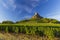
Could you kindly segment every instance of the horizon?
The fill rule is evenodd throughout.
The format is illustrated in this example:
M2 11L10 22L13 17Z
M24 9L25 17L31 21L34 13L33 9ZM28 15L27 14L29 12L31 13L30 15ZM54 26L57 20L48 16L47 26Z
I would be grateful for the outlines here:
M40 16L41 15L43 17L47 18L51 18L56 19L60 21L60 0L0 0L0 22L7 20L9 20L15 22L21 20L23 20L27 18L30 18L35 14L33 13L38 12Z

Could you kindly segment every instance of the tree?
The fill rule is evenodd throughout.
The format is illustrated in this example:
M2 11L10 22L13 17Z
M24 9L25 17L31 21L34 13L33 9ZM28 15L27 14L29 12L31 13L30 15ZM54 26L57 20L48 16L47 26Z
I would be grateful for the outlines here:
M51 19L50 22L51 23L58 23L59 21L55 19Z
M18 21L15 23L20 23L27 22L30 20L20 20L22 21Z
M3 21L2 24L14 24L14 22L10 21Z

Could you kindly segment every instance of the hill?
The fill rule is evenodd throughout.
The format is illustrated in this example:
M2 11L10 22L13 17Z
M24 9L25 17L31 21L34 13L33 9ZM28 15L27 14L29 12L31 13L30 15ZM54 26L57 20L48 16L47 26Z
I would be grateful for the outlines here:
M45 18L41 16L37 13L33 13L35 14L29 19L24 20L20 21L15 22L17 23L60 23L59 21L55 19Z
M3 40L38 40L36 39L41 40L60 40L60 25L59 23L58 25L59 21L55 19L45 18L41 16L37 13L36 12L34 16L32 16L32 18L26 20L18 21L15 23L11 21L3 21L0 25L0 39ZM56 38L58 39L55 39Z

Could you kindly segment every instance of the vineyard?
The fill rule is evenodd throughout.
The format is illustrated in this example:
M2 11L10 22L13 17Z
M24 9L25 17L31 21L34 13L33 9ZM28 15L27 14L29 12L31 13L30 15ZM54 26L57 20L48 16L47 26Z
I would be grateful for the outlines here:
M15 34L21 33L29 35L38 35L42 37L44 36L48 36L49 38L60 37L60 24L47 23L38 23L32 24L34 23L27 24L29 23L22 23L20 24L0 24L0 32L13 33L17 33Z

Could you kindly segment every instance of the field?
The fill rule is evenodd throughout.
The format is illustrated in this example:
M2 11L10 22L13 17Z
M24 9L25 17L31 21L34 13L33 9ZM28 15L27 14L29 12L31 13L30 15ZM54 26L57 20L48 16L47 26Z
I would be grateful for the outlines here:
M21 34L26 36L27 35L31 35L32 36L33 35L40 36L40 40L41 40L41 36L42 38L45 37L46 38L47 36L47 40L50 39L48 40L53 40L54 38L60 38L60 24L48 23L21 23L17 24L0 24L0 35L3 34L1 35L5 35L7 32L8 34L7 35L9 35L9 37L12 36L11 33L13 34L17 34L21 35ZM57 40L59 39L55 39ZM2 36L0 36L0 37L1 37ZM38 38L39 40L39 37ZM32 38L32 40L33 40L33 39ZM46 40L46 39L45 38L45 40Z

